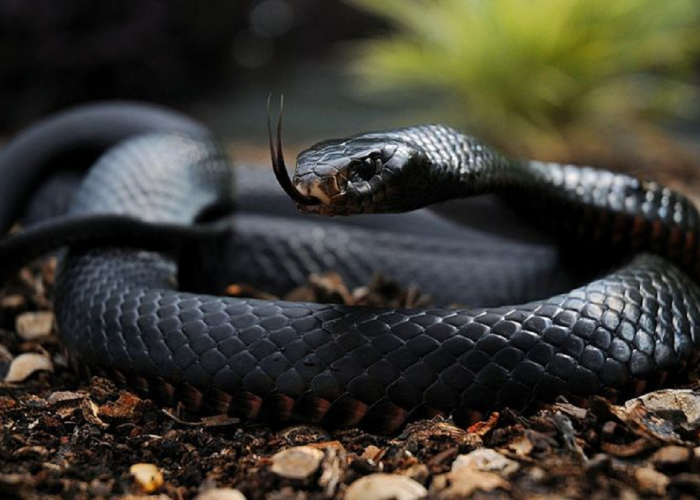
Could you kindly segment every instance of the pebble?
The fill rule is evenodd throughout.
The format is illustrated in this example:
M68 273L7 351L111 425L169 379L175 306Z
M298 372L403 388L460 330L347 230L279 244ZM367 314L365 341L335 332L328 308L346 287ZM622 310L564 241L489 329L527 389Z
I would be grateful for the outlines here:
M238 490L233 488L214 488L216 489L211 489L199 494L195 498L195 500L246 500L245 496Z
M370 444L370 445L365 448L360 458L372 460L375 462L379 462L386 450L381 449L376 446Z
M529 456L532 452L534 450L534 446L531 440L524 433L514 439L509 443L508 442L507 448L519 456L524 457Z
M401 472L401 474L421 483L426 483L430 476L430 471L428 467L424 464L419 463L411 466Z
M464 467L444 475L449 477L449 486L439 493L439 498L444 499L461 499L469 497L476 491L480 490L486 492L490 492L497 489L507 490L510 484L497 473L489 472L484 472L477 470Z
M272 456L271 461L271 471L278 476L294 480L305 480L317 471L324 456L324 452L316 448L309 446L300 446L287 449L279 452Z
M656 451L651 458L652 463L659 465L668 465L666 466L681 464L688 462L691 456L691 450L681 446L666 446Z
M22 382L38 371L48 371L53 372L53 365L50 358L46 355L34 353L25 353L16 357L11 363L8 372L5 377L5 382L12 383Z
M12 361L13 357L13 356L6 346L0 344L0 363L8 363Z
M135 482L143 492L150 494L158 490L164 483L163 475L159 468L156 465L147 463L138 463L130 466L130 473L134 478Z
M426 497L428 493L425 487L419 483L405 476L382 473L375 473L361 478L353 482L347 489L345 495L345 500L416 500Z
M50 335L54 321L54 313L47 311L40 312L28 312L18 315L15 321L15 328L17 333L20 338L27 341L43 339Z
M648 466L646 467L641 467L636 469L634 473L639 486L643 493L660 496L665 495L667 487L671 480L665 475Z
M171 500L171 497L164 494L154 495L128 494L123 496L115 497L119 500Z
M17 310L25 307L26 303L26 299L22 295L18 294L11 294L3 297L0 301L0 308L5 309L13 310Z
M467 471L495 472L507 478L518 470L520 466L516 461L507 458L501 454L491 449L482 448L473 451L467 454L457 456L452 465L451 470L453 474L469 473Z

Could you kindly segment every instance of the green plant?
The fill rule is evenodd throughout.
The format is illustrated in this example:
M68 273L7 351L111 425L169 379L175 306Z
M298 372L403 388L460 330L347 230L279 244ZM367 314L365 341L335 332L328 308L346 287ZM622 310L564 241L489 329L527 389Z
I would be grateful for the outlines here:
M432 99L442 119L470 129L499 144L527 143L535 149L570 143L583 132L587 135L605 134L609 124L621 125L639 123L652 116L689 113L688 103L696 96L696 88L687 79L699 46L700 1L694 0L416 0L347 0L385 19L395 28L387 37L360 42L353 47L355 73L360 77L359 87L370 92L406 90L430 91L444 99Z

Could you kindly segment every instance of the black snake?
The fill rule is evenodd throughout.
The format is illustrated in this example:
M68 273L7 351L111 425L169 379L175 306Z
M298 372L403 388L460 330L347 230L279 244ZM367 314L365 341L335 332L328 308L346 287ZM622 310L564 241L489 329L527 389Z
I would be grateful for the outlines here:
M280 143L272 152L280 182L302 210L330 214L411 210L453 198L495 192L562 241L566 251L525 239L517 243L460 226L426 211L334 223L282 216L278 197L255 172L240 175L241 192L234 194L232 169L225 153L201 125L163 109L136 104L106 104L78 108L43 121L18 136L0 151L0 229L6 233L30 198L34 199L24 216L28 227L0 243L4 274L34 254L67 244L55 292L57 323L64 345L81 366L110 376L168 402L179 399L193 409L280 421L300 420L338 426L361 425L389 433L409 419L449 413L459 424L504 406L528 411L559 396L630 393L696 360L700 317L698 212L684 197L657 184L587 167L510 160L480 142L444 126L414 127L324 142L300 154L294 180L285 177ZM337 268L353 284L378 268L400 281L417 281L441 302L479 300L483 303L527 299L526 304L463 309L440 307L420 309L375 308L233 298L196 293L207 287L218 291L227 281L256 281L277 292L302 281L306 272ZM578 267L596 269L593 261L629 263L569 292L532 300L577 282L576 272L561 270L560 254ZM50 172L78 170L94 163L74 196L65 174L50 177L47 187L37 187ZM453 218L470 218L459 203L444 210ZM475 209L496 218L500 210L487 203ZM67 213L51 220L45 216L67 208Z

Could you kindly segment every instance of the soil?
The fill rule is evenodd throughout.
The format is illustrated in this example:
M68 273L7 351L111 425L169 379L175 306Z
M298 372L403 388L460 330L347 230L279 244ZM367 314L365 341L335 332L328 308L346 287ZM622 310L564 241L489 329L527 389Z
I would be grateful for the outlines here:
M692 389L698 387L698 373L690 373L681 386L656 392L617 406L602 398L589 399L584 407L561 400L528 417L506 410L464 430L445 419L413 422L396 435L382 437L356 429L335 430L303 425L281 428L222 416L206 417L188 414L180 407L166 408L102 378L82 379L70 368L51 321L50 296L54 264L51 260L21 272L0 298L0 397L0 499L173 498L225 499L230 498L265 499L494 498L538 499L551 498L698 498L700 494L700 398ZM337 275L313 276L308 286L294 292L297 298L353 303L421 305L428 299L415 289L403 290L379 278L366 288L348 291ZM231 285L231 293L260 294L242 285Z

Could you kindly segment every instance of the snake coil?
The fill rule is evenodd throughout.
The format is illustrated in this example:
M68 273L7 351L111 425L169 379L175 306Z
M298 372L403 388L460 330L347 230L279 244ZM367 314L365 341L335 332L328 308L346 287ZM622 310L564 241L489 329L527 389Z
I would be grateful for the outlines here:
M698 277L698 213L686 199L662 186L586 167L509 160L475 140L443 126L414 127L323 143L301 154L293 183L302 209L329 214L407 210L458 196L498 191L551 230L579 244L613 248L621 255L635 255L627 265L565 293L519 305L461 309L435 307L423 309L375 308L245 299L179 291L176 252L180 240L203 235L202 219L216 207L229 207L235 200L232 170L225 153L199 124L159 108L132 104L107 104L79 108L48 119L13 140L1 151L0 228L6 231L40 181L59 159L64 167L79 149L93 164L63 218L41 222L0 243L0 257L9 269L25 257L28 244L44 250L63 244L70 246L57 282L55 306L61 339L74 359L93 372L104 373L167 402L182 401L192 409L280 421L300 420L338 426L360 425L389 433L410 419L448 413L460 424L502 407L530 410L557 397L630 392L678 371L699 357L700 291L694 279ZM255 245L256 258L267 266L269 275L291 275L335 254L344 267L375 253L352 250L363 235L360 229L347 229L348 239L325 254L333 228L312 243L289 243L278 253L262 229L285 234L284 225L259 215L222 238L235 238L238 245ZM380 232L367 239L388 249L401 268L429 267L430 251L449 263L434 280L457 280L453 267L469 258L456 247L432 247L424 240L410 243L426 251L418 258L400 245L410 237ZM319 237L317 227L306 234L301 224L287 229L298 237ZM526 267L536 254L512 262L512 267ZM192 273L199 274L212 262L205 262Z

